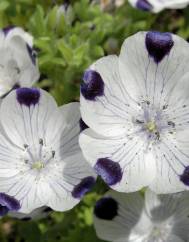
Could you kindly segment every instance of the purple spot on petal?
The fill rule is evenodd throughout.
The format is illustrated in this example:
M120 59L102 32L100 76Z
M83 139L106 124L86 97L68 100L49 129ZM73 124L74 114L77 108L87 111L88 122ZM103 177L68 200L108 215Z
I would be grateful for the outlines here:
M20 205L19 201L15 199L15 198L4 193L0 193L0 205L6 207L7 209L12 211L16 211L20 209Z
M118 204L113 198L109 197L105 197L97 201L97 202L95 206L94 211L95 216L101 219L107 220L111 220L115 218L118 214Z
M186 167L182 175L180 175L180 179L185 185L189 186L189 166L187 167Z
M138 0L136 4L136 7L139 9L146 11L150 11L154 8L153 7L147 0Z
M25 105L29 107L32 105L36 105L39 101L40 97L40 91L36 88L18 88L17 90L16 88L17 100L21 105Z
M170 33L162 33L154 31L151 31L146 34L146 39L145 41L147 50L149 54L149 56L153 58L156 63L159 63L165 56L169 54L170 51L174 44L172 37Z
M75 198L79 199L83 197L85 194L86 193L94 186L95 182L95 178L91 176L87 177L81 180L81 182L75 186L72 192L72 196Z
M81 132L88 128L89 128L85 122L84 122L82 118L81 118L79 122Z
M7 35L11 30L15 28L15 26L8 26L2 29L5 35Z
M31 47L27 44L26 45L27 49L30 57L33 64L34 65L36 65L36 51Z
M87 100L94 101L96 100L96 97L104 95L104 83L99 73L93 70L86 70L83 77L84 82L81 85L81 93Z
M0 216L5 216L9 211L9 209L5 206L0 205Z
M121 181L122 177L122 173L121 168L119 164L119 163L113 161L107 158L101 158L99 159L98 159L96 164L95 167L94 167L98 175L100 175L105 182L109 185L114 185L119 182Z

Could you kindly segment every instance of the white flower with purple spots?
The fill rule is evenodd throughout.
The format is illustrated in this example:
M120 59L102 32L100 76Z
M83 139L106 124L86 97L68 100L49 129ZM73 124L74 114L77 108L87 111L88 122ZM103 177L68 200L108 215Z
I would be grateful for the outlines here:
M39 77L39 72L36 61L36 56L35 52L32 48L33 40L32 36L19 27L8 27L0 30L0 57L1 55L0 62L0 97L5 95L12 90L20 86L30 87L33 83L37 81Z
M94 211L94 224L98 237L106 241L119 242L185 242L189 241L189 229L188 231L189 223L189 194L185 192L180 194L168 195L157 195L149 190L145 191L145 199L139 192L126 194L110 191L102 198L97 202Z
M189 59L189 45L186 41L179 37L170 33L148 32L140 32L132 36L124 41L119 58L113 55L102 58L92 65L85 73L83 79L85 80L81 86L81 112L83 120L90 128L83 131L80 137L80 145L85 157L107 184L115 190L123 192L131 192L139 190L144 187L148 186L154 191L158 193L172 193L189 189L189 69L188 65Z
M18 212L25 213L29 213L35 209L43 206L47 206L57 211L64 211L70 209L79 202L85 193L91 189L95 182L96 177L93 171L89 165L85 160L79 147L78 140L80 130L85 128L80 120L79 103L72 103L59 107L51 96L46 92L40 89L34 88L18 88L6 96L2 101L0 109L1 122L0 141L0 191L14 198L19 201L21 207Z
M189 0L129 0L132 6L144 11L150 11L156 13L161 11L165 9L179 9L184 8L189 4Z

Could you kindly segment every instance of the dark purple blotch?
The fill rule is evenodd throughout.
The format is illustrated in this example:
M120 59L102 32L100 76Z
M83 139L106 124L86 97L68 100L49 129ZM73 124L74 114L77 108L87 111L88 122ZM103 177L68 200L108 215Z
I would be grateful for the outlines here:
M138 0L136 4L136 6L137 8L142 10L145 11L150 11L154 8L153 7L147 0Z
M11 30L15 28L15 26L8 26L2 29L5 35L7 35Z
M32 47L27 44L26 45L27 49L30 57L33 64L34 65L36 65L36 56L37 56L36 52Z
M180 175L180 179L185 185L189 186L189 166L187 166L184 171L182 175Z
M22 105L24 105L30 107L32 105L36 105L39 101L40 97L40 93L39 89L35 88L18 88L17 90L16 88L17 101Z
M81 182L75 186L72 192L72 196L77 199L78 199L82 198L85 194L86 193L91 190L94 185L96 181L94 177L90 176L88 177L87 177L81 180Z
M89 128L85 122L84 122L82 118L81 117L79 121L80 129L81 132L88 128Z
M21 206L20 207L20 202L17 200L12 196L10 196L4 193L0 193L0 211L1 217L3 213L5 213L4 215L9 211L17 211L19 210Z
M94 209L94 213L96 217L102 219L107 220L111 220L115 218L118 214L118 203L113 198L109 197L105 197L103 198L102 198L98 201L97 202Z
M121 181L122 177L122 171L120 166L119 163L113 161L113 160L106 158L101 158L97 160L97 162L94 167L98 175L100 175L105 182L109 185L114 185Z
M98 97L105 95L104 94L104 82L101 77L101 75L97 72L93 70L88 70L84 72L83 81L84 81L81 85L81 89L80 87L81 93L85 99L92 101L95 101L97 96Z
M155 31L151 31L146 34L145 44L150 57L154 59L154 60L157 64L162 61L165 56L169 54L174 44L172 37L173 36L169 33L162 33Z
M5 216L9 211L9 209L5 206L0 205L0 216Z

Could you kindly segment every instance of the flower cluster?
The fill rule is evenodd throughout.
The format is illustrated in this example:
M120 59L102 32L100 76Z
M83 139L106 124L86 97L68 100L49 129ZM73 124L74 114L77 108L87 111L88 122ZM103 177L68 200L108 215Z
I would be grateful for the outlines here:
M162 33L154 31L140 32L126 39L123 45L119 56L113 55L104 57L98 60L85 71L80 91L80 102L71 103L58 107L53 97L46 91L32 86L39 78L38 65L31 35L18 28L10 27L0 31L0 53L3 57L0 66L0 93L1 97L0 114L0 216L7 215L24 220L36 219L46 216L51 210L60 211L65 211L73 208L92 187L95 183L98 174L109 187L117 191L110 191L96 203L94 210L94 222L97 233L100 238L116 242L136 241L147 242L163 241L176 242L188 241L189 211L188 201L189 177L189 81L189 70L188 66L189 56L189 44L181 38L170 33ZM144 199L139 190L148 186ZM136 192L131 194L123 194L129 192Z

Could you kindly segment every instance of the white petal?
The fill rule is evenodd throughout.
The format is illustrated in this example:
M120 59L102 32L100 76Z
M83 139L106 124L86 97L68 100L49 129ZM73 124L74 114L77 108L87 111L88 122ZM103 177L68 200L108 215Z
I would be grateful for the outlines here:
M147 190L145 194L145 204L146 210L149 216L154 223L155 224L160 223L164 224L164 228L166 228L166 224L168 225L167 228L170 234L167 240L166 241L179 241L183 238L183 241L187 241L188 237L188 232L189 220L188 216L189 212L189 207L188 203L189 199L189 194L186 192L174 194L158 195L149 190Z
M21 37L26 43L32 47L33 45L33 38L29 33L24 31L22 28L18 27L15 27L11 29L8 32L7 36L5 37L6 39L6 41L10 41L13 38L17 36Z
M189 121L188 123L189 117L189 83L188 81L189 77L189 73L187 73L182 77L181 77L175 88L171 93L169 97L167 108L164 111L169 120L173 122L176 130L176 135L178 135L177 133L181 131L185 131L189 129Z
M138 101L146 100L160 107L166 104L171 93L175 86L188 71L187 63L189 59L189 44L181 38L177 36L166 33L152 32L140 32L126 39L122 46L119 59L120 61L119 65L122 82L125 82L125 90L130 94L132 98Z
M183 242L185 241L181 239L177 236L173 234L168 237L166 242Z
M78 142L79 133L81 132L79 123L81 116L79 110L79 103L75 102L76 103L72 103L64 105L58 108L56 112L47 120L46 137L46 143L49 145L53 146L56 151L57 149L61 156L61 154L66 157L75 153L80 152L80 148Z
M128 131L131 126L131 114L135 113L136 104L129 103L130 99L126 94L120 77L118 65L118 57L114 56L110 56L102 58L96 62L89 68L89 72L93 70L100 74L104 86L103 95L94 97L92 101L84 97L81 90L80 103L81 101L81 111L82 117L86 124L92 128L95 132L109 136L114 136L122 134ZM98 88L103 88L102 86Z
M3 127L13 143L17 145L22 148L24 144L30 145L34 145L39 143L39 139L44 137L46 133L45 127L47 122L56 110L57 106L53 98L46 92L42 90L38 89L24 89L20 90L24 93L19 93L20 88L15 91L13 91L3 100L0 111L1 121ZM19 102L20 97L28 95L27 90L31 90L31 93L35 93L30 97L28 97L29 102L31 101L31 105L26 103L26 104ZM39 93L39 99L34 97ZM36 102L34 106L32 103L33 101Z
M23 172L21 171L14 176L3 178L0 179L1 183L0 186L0 190L5 193L16 198L20 202L21 206L21 208L18 212L25 213L29 213L35 209L39 207L43 206L48 203L47 202L49 197L49 192L48 185L42 181L37 179L36 176L36 171L27 169L29 170ZM39 198L43 198L42 200Z
M183 239L183 241L187 241L189 238L188 230L189 224L189 216L188 218L189 211L189 207L188 203L189 199L189 195L188 192L184 192L179 194L178 193L177 203L177 207L174 214L173 219L173 225L172 234L173 234ZM174 200L175 198L175 194L172 199Z
M183 144L172 138L172 134L167 137L162 138L162 139L160 143L155 146L154 147L154 155L156 159L157 168L157 172L156 177L150 186L150 187L154 192L159 193L172 193L182 191L188 189L181 180L181 176L184 172L188 164L189 150L185 150Z
M118 242L129 241L140 241L138 239L144 236L151 227L151 223L146 215L145 215L143 210L144 206L144 202L142 196L138 193L133 193L127 194L119 193L111 191L104 196L100 202L97 202L95 209L94 222L95 227L98 237L105 240ZM116 207L112 207L108 217L103 214L107 212L99 209L100 205L105 202L102 200L105 198L112 198L117 204L118 208L117 212L112 210Z
M150 218L155 222L162 222L171 217L175 212L178 208L178 202L180 198L180 196L175 195L167 195L169 194L163 195L158 195L150 190L149 188L145 193L145 204L146 210Z
M56 169L49 167L50 172L49 177L47 175L47 180L50 185L52 192L49 201L47 205L54 210L59 211L65 211L72 208L78 203L85 193L89 191L95 183L96 177L93 171L84 159L81 153L77 154L69 157L61 161L63 164L57 165Z
M5 48L9 49L11 53L11 56L9 56L10 61L12 59L16 62L18 66L17 67L19 70L19 77L17 81L21 86L31 86L34 82L38 80L39 76L39 72L38 68L37 63L34 63L34 57L31 57L32 53L29 53L33 51L30 45L27 45L23 38L20 38L22 37L15 35L17 36L13 36L10 40L6 42ZM6 65L6 63L3 64Z
M80 136L80 145L82 149L84 155L88 162L93 166L94 166L98 174L102 176L106 183L114 189L118 191L127 192L135 191L140 189L145 186L149 185L155 177L156 167L154 158L150 152L145 151L145 143L138 137L131 139L126 137L108 138L98 135L91 130L87 128Z

